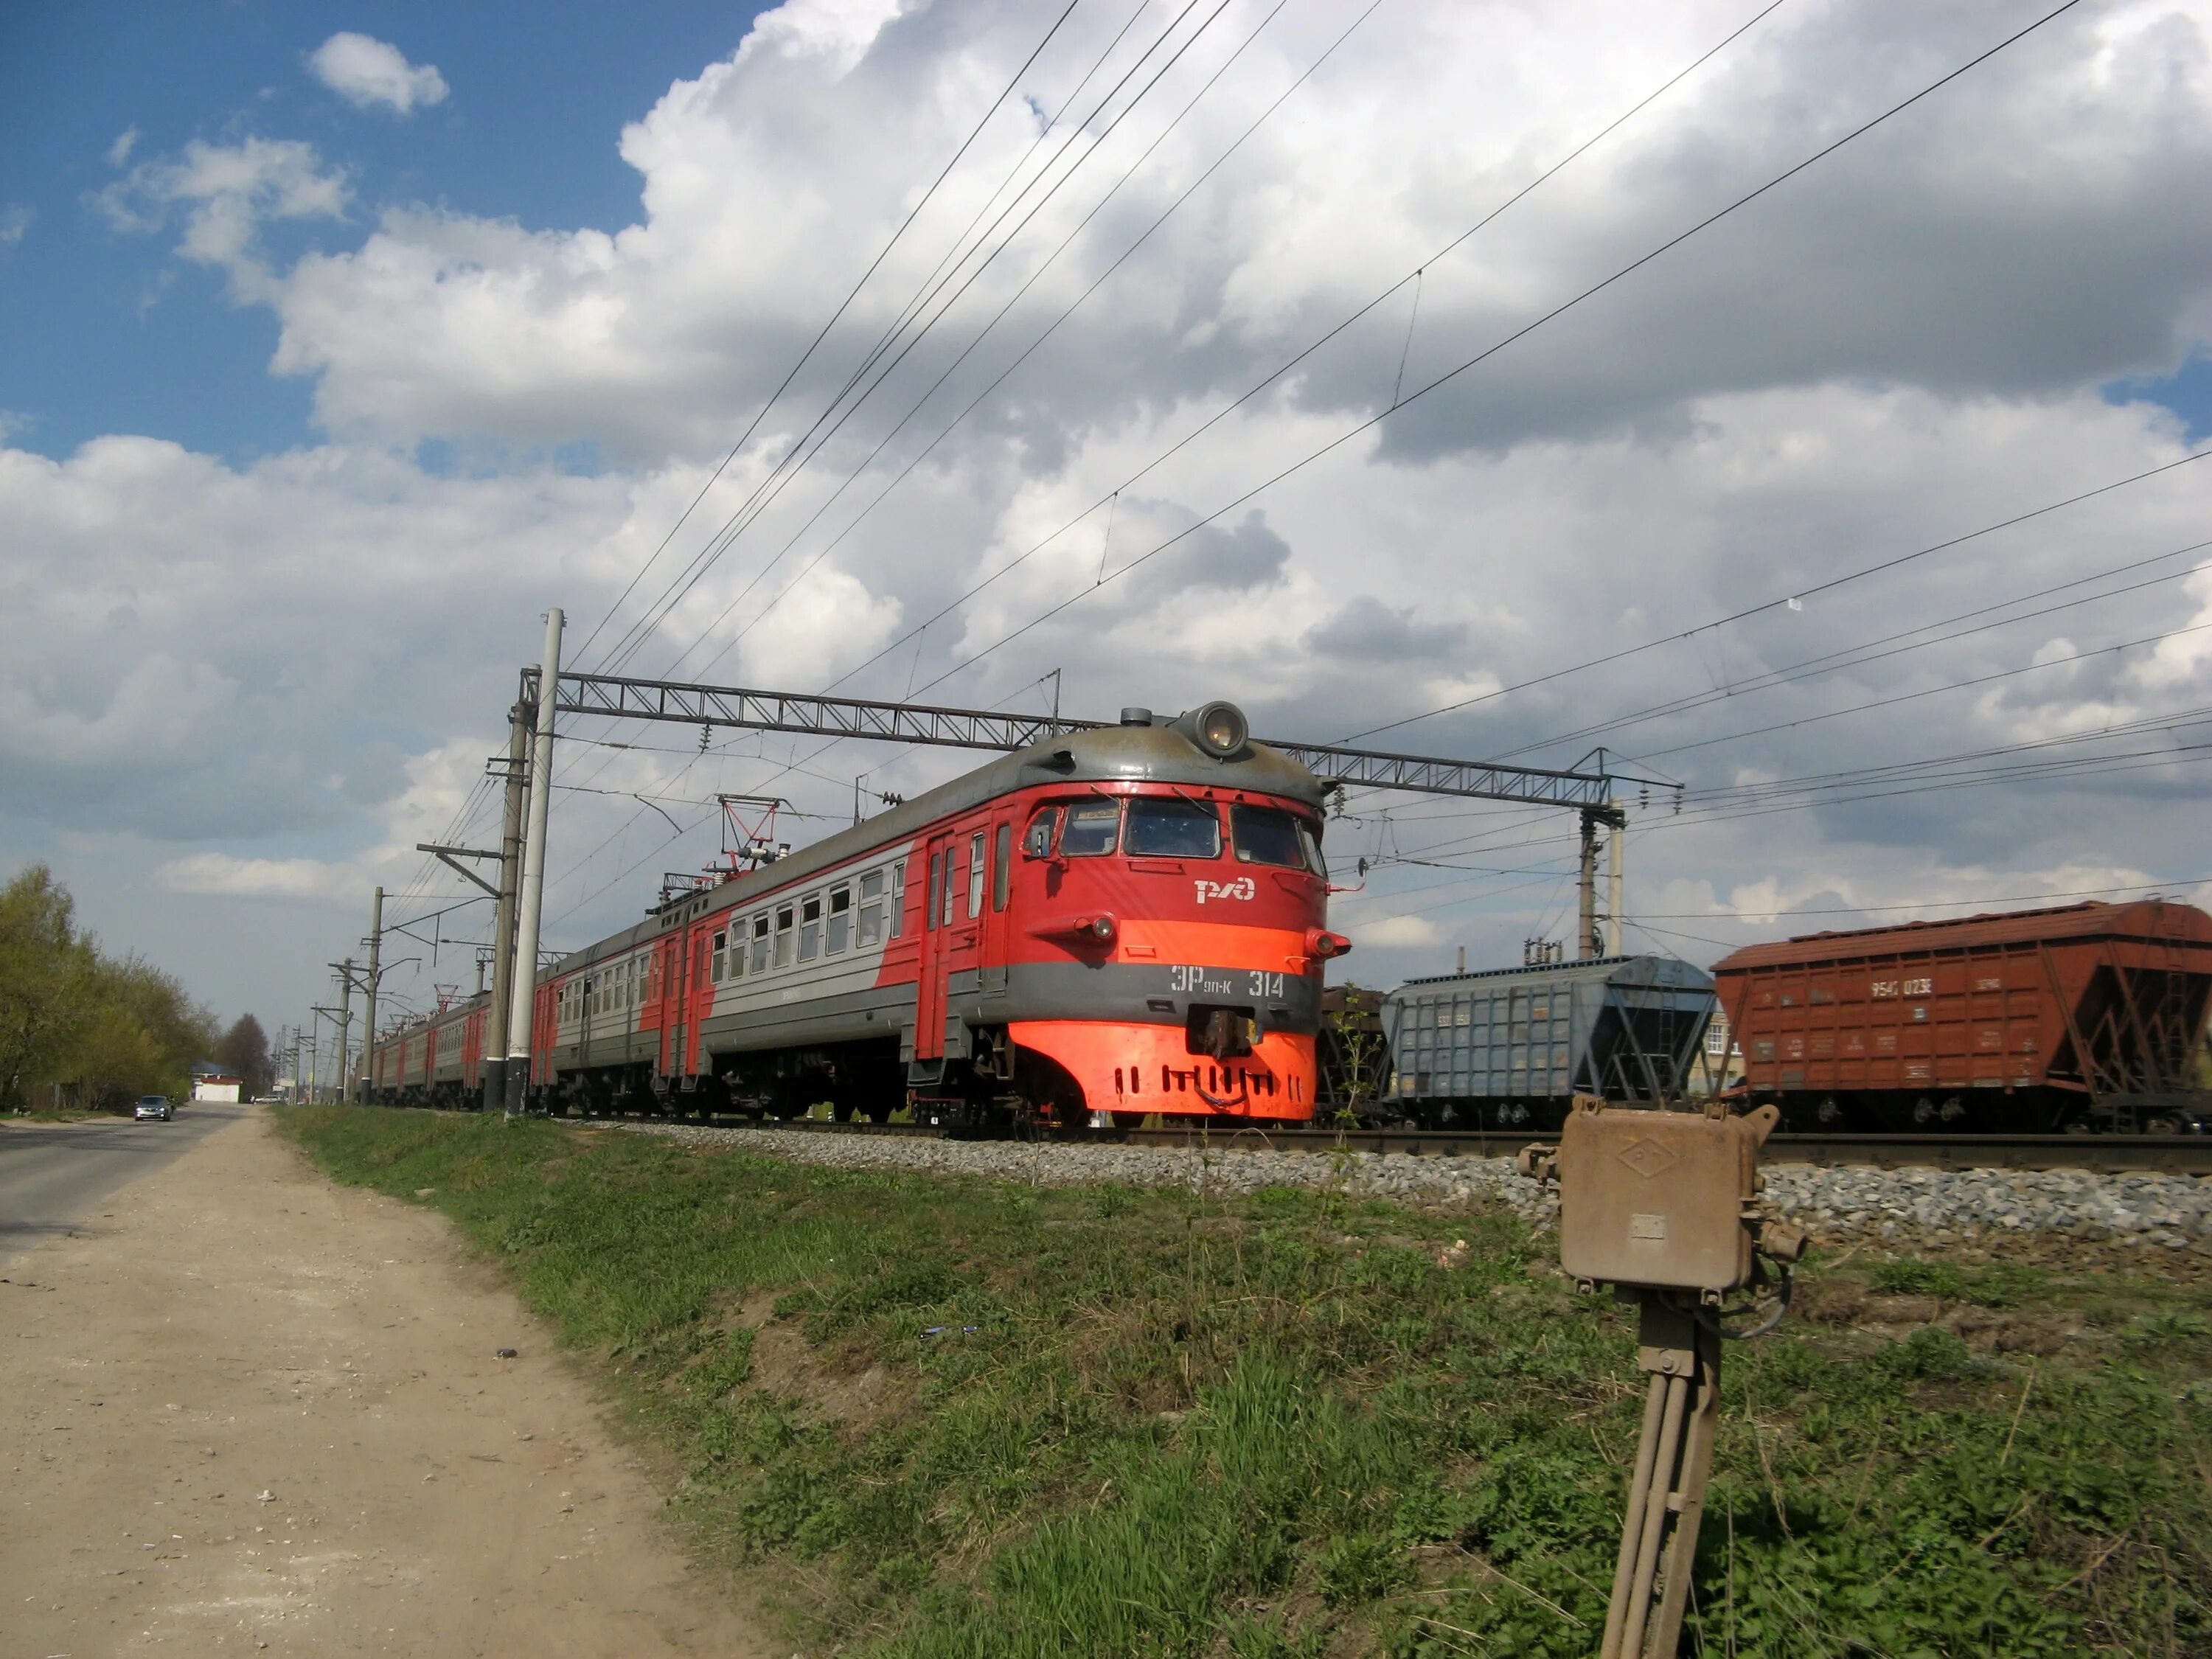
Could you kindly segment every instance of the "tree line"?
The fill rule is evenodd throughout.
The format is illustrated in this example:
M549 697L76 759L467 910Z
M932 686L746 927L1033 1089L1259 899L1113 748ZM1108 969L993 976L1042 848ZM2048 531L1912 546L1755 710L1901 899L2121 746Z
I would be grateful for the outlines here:
M0 889L0 1112L49 1105L112 1111L151 1092L186 1098L193 1063L208 1060L240 1077L248 1096L267 1091L271 1070L265 1033L250 1013L224 1031L214 1014L193 1002L176 978L137 957L108 955L76 922L73 898L45 866L34 864Z

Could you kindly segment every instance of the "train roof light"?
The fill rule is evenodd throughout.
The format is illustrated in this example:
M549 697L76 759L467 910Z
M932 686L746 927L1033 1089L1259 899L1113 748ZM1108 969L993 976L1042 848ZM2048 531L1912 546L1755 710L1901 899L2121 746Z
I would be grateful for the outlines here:
M1182 715L1174 724L1200 750L1218 758L1228 759L1245 749L1249 738L1249 726L1243 714L1233 703L1213 701Z

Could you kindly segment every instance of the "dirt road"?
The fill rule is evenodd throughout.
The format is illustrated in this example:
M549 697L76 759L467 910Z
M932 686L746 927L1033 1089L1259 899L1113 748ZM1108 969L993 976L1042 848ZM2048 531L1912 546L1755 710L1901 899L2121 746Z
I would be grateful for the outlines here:
M655 1522L656 1494L604 1431L592 1396L486 1268L465 1260L441 1217L321 1180L253 1110L152 1174L104 1197L73 1237L55 1237L13 1257L0 1296L0 1652L14 1656L184 1653L757 1658L769 1650L689 1567Z

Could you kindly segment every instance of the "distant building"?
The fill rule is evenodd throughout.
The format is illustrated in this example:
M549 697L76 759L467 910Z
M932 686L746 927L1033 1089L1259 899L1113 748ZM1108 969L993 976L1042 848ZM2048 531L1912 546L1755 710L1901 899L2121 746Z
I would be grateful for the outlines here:
M201 1062L191 1068L192 1090L191 1099L196 1103L238 1103L242 1098L242 1079L209 1062Z
M1692 1092L1716 1093L1733 1085L1741 1078L1743 1063L1741 1048L1735 1042L1731 1026L1724 1009L1715 1006L1704 1034L1704 1076L1698 1084L1693 1084Z

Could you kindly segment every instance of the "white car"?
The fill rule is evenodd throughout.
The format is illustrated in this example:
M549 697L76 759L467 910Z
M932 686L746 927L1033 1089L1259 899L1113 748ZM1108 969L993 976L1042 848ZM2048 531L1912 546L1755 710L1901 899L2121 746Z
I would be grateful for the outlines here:
M134 1115L135 1121L170 1121L173 1115L173 1107L167 1097L157 1094L141 1097L137 1102Z

